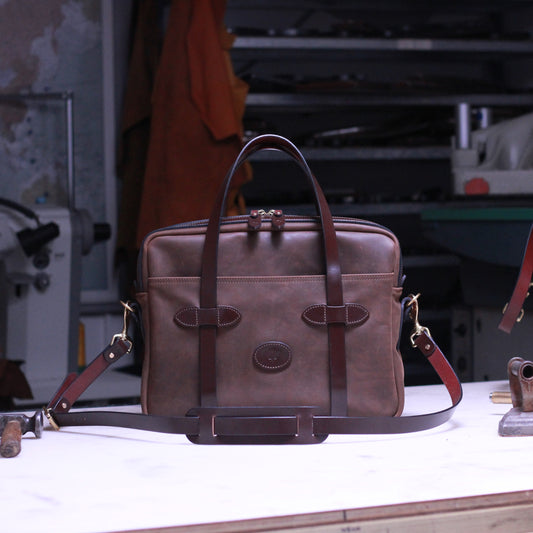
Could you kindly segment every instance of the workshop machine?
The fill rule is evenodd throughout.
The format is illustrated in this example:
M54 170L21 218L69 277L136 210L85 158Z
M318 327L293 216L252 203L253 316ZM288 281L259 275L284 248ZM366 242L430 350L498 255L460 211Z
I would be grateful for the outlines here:
M487 108L480 109L479 129L472 130L472 111L469 104L463 103L456 107L456 136L451 159L454 184L454 193L458 195L520 195L533 193L533 113L527 114L491 125L491 110Z
M31 387L35 401L47 400L67 373L78 369L78 338L81 288L81 257L88 254L95 242L107 238L109 230L108 225L94 224L88 212L84 210L44 205L38 205L31 209L6 199L0 199L0 357L19 363Z
M451 206L439 206L424 210L420 215L425 236L460 257L460 284L462 295L462 305L452 310L452 352L455 366L463 380L480 380L503 379L507 378L507 363L512 356L531 357L532 321L526 321L515 328L512 336L497 330L503 308L515 282L533 219L533 210L530 196L533 192L533 112L493 124L491 110L486 108L473 112L468 103L456 106L456 130L451 157L454 194L460 201ZM526 313L531 313L531 302L526 302ZM472 127L477 117L478 123Z

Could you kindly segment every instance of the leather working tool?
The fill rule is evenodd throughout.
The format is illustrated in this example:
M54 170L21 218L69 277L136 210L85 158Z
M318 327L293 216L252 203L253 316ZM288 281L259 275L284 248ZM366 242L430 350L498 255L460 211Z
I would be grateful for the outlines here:
M519 357L513 357L508 363L508 372L511 396L513 408L504 415L499 424L499 434L502 436L528 436L533 435L533 362L525 360Z
M43 423L43 416L42 411L38 411L33 416L29 417L23 414L6 414L0 415L0 430L2 434L0 444L0 455L3 457L14 457L20 453L21 449L21 436L26 433L32 432L36 438L41 438Z

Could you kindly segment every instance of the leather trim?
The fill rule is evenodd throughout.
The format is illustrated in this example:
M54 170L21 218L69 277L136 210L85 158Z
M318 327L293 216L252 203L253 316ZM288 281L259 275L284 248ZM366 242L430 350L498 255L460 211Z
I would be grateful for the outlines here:
M216 306L218 307L209 309L194 307L187 307L180 310L174 315L174 321L180 326L186 328L194 328L206 325L221 327L232 327L238 324L241 319L241 314L237 309L230 306Z
M319 326L323 326L332 323L340 323L349 326L361 326L369 317L369 312L363 305L352 303L348 303L343 306L329 306L325 304L320 304L312 305L305 309L302 315L303 320L310 325Z

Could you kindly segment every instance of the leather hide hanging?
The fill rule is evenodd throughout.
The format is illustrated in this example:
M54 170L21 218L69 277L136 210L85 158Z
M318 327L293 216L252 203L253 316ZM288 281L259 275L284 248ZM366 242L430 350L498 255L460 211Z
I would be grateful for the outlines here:
M134 41L129 76L131 83L142 82L127 88L123 133L130 135L129 140L123 137L122 154L124 185L122 212L119 234L119 246L127 250L138 249L143 237L152 230L185 221L208 217L221 181L242 147L242 122L248 86L234 75L229 54L234 38L224 27L226 0L173 0L170 6L161 53L154 70L154 58L157 54L158 16L158 2L149 0L140 4L137 30ZM244 166L237 175L228 206L228 214L239 214L243 208L239 193L240 186L251 178L250 166ZM131 134L133 126L137 128L136 138L148 138L148 147L145 153ZM147 99L151 69L156 71L149 103ZM124 159L139 157L137 167ZM145 162L144 176L139 177L139 164L143 167ZM146 123L150 128L147 136ZM133 218L138 212L138 221Z

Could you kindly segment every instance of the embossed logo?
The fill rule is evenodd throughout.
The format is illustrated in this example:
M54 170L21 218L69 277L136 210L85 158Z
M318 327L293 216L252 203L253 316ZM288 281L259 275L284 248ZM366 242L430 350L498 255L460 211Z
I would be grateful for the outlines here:
M292 354L290 347L286 344L281 342L274 341L265 343L256 348L253 354L253 360L255 365L260 369L267 372L279 372L285 369L291 364Z

